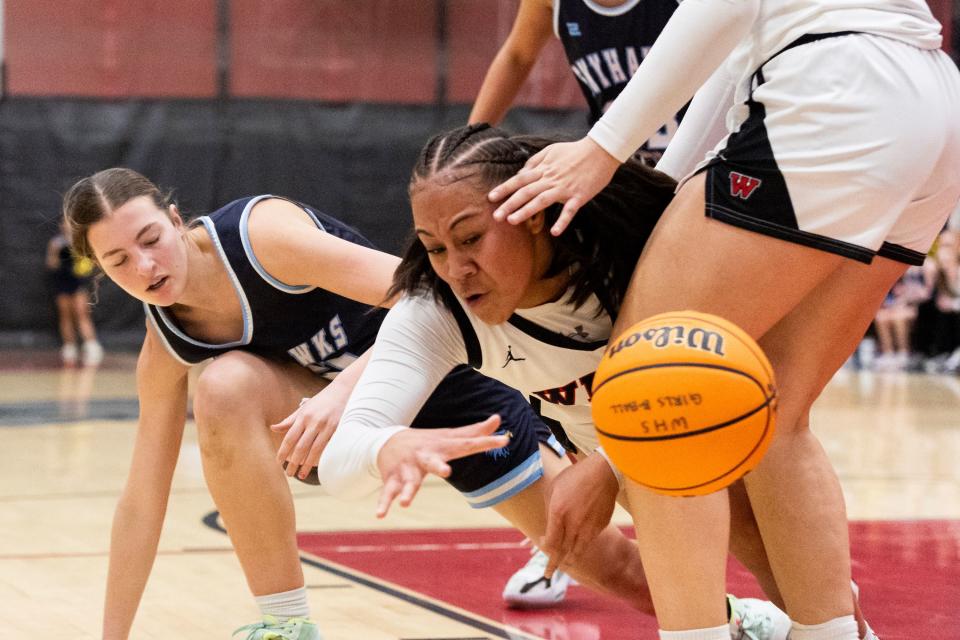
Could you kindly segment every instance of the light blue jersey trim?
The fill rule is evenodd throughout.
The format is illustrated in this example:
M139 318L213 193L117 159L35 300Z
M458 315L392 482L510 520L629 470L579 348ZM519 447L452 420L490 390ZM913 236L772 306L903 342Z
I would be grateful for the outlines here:
M160 328L155 318L151 312L148 304L144 302L143 305L147 319L154 328L161 341L169 354L180 363L187 366L192 366L199 363L192 363L185 360L179 355L169 342L167 337Z
M616 17L624 14L630 11L638 4L640 0L634 0L628 1L621 5L616 7L606 7L591 0L582 0L585 5L597 14L609 17Z
M522 491L541 478L543 474L543 470L540 452L536 451L517 467L508 473L478 490L462 494L467 500L471 507L477 509L492 506L512 497Z
M552 433L545 444L551 448L560 458L565 457L567 452Z
M317 287L305 285L291 285L281 282L268 273L255 256L249 236L248 226L250 214L254 205L266 199L277 197L268 194L252 198L245 206L240 218L239 225L242 245L250 263L263 280L275 288L285 293L292 294L308 293ZM302 210L307 213L321 231L326 231L319 219L308 208L300 206Z
M206 343L192 338L181 331L168 315L163 307L155 307L159 316L163 321L166 327L179 338L195 346L212 349L227 349L249 344L253 334L253 321L249 303L236 275L224 251L212 220L207 215L198 219L204 225L214 244L225 268L240 302L243 322L243 333L240 340L221 344Z

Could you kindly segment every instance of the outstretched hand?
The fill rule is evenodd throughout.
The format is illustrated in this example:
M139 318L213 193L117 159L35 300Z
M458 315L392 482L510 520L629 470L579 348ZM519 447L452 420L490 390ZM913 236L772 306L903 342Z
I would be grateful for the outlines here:
M500 417L495 414L481 422L459 428L429 429L404 429L388 439L378 454L377 464L384 483L377 506L377 518L384 518L395 500L403 507L410 506L428 472L446 478L452 473L448 461L481 452L506 446L510 440L508 434L492 435L500 426Z
M554 571L565 562L570 563L587 551L591 544L610 522L619 490L619 485L606 460L600 454L594 454L568 467L558 474L551 486L548 498L548 517L546 531L539 545L549 558L545 573L546 577L552 577Z
M548 146L530 158L518 173L488 193L489 200L495 203L507 198L493 213L495 220L507 220L513 224L518 224L557 202L564 203L560 216L551 229L553 235L559 235L567 226L578 210L600 192L610 181L619 166L620 162L587 136L575 142L558 143Z
M318 463L322 453L337 427L349 396L350 389L341 389L333 383L311 398L304 400L296 410L279 423L269 426L276 433L286 432L277 452L277 461L282 464L288 477L298 476L302 480L306 480Z

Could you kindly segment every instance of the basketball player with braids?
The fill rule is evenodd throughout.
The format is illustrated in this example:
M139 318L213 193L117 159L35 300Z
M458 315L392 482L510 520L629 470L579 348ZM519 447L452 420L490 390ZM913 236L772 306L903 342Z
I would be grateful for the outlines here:
M527 158L550 141L510 135L486 125L475 125L438 135L426 145L415 167L409 189L416 232L396 272L391 294L404 294L387 315L367 367L352 394L340 424L320 460L319 475L328 492L346 497L362 495L384 484L377 512L383 517L395 499L402 505L410 504L425 473L437 471L424 463L404 435L415 431L406 428L449 368L466 363L524 393L570 453L582 459L570 468L585 467L595 471L603 482L576 490L576 499L585 502L592 517L580 536L573 532L575 550L561 566L572 570L570 562L589 555L597 535L620 535L609 522L622 481L599 449L590 414L591 381L638 256L657 220L671 198L675 181L633 159L625 164L612 184L588 205L593 212L574 232L557 239L545 232L558 210L544 212L519 227L493 221L487 190L520 169ZM729 598L729 635L734 638L784 639L790 620L770 602ZM770 598L779 599L746 499L735 513L733 551L756 575ZM563 487L564 470L550 491L569 495L570 487ZM543 534L548 541L554 533L547 525Z
M240 199L187 225L176 208L146 177L128 169L114 168L80 180L64 197L64 218L77 254L95 261L109 278L144 304L148 327L136 369L140 412L130 474L114 515L102 637L108 640L128 637L155 555L186 419L188 368L212 357L199 377L192 404L206 480L264 619L239 629L245 640L316 640L320 636L309 610L296 541L293 502L279 458L288 461L285 474L305 480L338 420L360 366L349 367L372 343L386 311L371 308L385 301L397 258L374 250L354 229L310 207L268 194ZM521 394L466 367L450 368L414 421L419 428L401 436L435 467L443 464L448 480L476 508L491 506L531 537L543 534L547 486L561 469L558 444ZM653 611L633 543L611 529L573 571L585 584L624 598L639 610ZM280 432L310 438L311 447L282 446ZM442 429L479 421L481 425L455 430Z
M626 85L676 8L677 0L521 0L511 31L490 65L469 117L469 123L500 124L552 35L560 39L568 62L589 107L589 122L594 124ZM561 570L546 580L543 574L549 559L535 546L530 561L509 579L503 591L504 601L514 606L541 606L562 601L570 580ZM662 127L641 145L636 155L652 166L658 161L677 128L685 107L667 119Z
M469 123L487 122L495 125L501 122L551 37L559 37L568 63L589 107L589 122L594 124L625 86L644 58L677 6L676 0L521 0L511 31L490 65L469 117ZM640 147L639 156L652 163L659 159L679 124L684 108L665 120L662 126Z
M764 459L744 481L793 624L791 640L853 640L870 631L855 622L850 594L851 563L844 498L836 473L810 426L810 406L861 339L882 299L910 264L919 265L960 196L960 77L956 65L941 49L941 28L923 0L684 0L625 89L583 140L549 147L489 197L500 204L494 215L520 225L555 203L565 203L552 233L560 233L584 202L588 202L669 114L694 96L685 118L658 167L681 179L678 192L644 252L624 300L618 332L653 314L686 309L718 315L738 324L760 343L772 362L780 390L777 433ZM724 590L729 516L726 492L684 500L660 496L634 485L630 490L630 505L646 525L637 539L650 582L663 638L713 640L724 637L723 613L714 600ZM577 512L551 509L551 522L578 528ZM703 133L725 119L726 135L712 139ZM547 551L563 554L564 544Z

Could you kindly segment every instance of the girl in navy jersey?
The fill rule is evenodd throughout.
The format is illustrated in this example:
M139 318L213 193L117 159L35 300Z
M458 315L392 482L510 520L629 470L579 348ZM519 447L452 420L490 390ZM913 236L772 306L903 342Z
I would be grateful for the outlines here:
M376 251L353 229L307 206L269 195L239 199L187 226L175 206L150 181L133 171L119 168L103 171L76 183L63 198L65 219L76 253L93 260L116 284L144 303L148 327L136 370L140 411L130 473L114 517L104 618L104 639L127 638L155 556L186 417L188 368L213 357L198 379L193 405L206 481L227 528L250 587L265 617L262 622L242 628L247 639L315 640L320 634L311 621L296 542L293 504L286 478L277 459L281 431L314 437L311 448L286 448L278 456L292 460L286 472L304 479L334 428L360 367L347 367L372 344L385 312L371 307L384 301L397 258ZM540 535L545 519L545 484L563 468L555 440L517 391L463 367L445 372L442 383L417 416L417 427L400 437L476 507L492 506L530 536ZM631 558L632 543L612 529L583 563L577 578L605 592L624 595L636 607L651 611L639 560ZM480 425L450 432L442 428L479 421Z
M426 145L414 170L410 191L416 235L395 275L393 292L406 294L389 312L377 339L370 362L353 393L339 427L320 460L319 476L330 492L350 498L383 486L378 511L383 516L394 499L409 504L428 468L417 458L417 452L399 437L442 378L444 370L465 362L523 392L536 407L570 452L581 458L554 481L551 493L584 506L579 528L565 533L574 549L568 557L550 558L564 565L587 553L599 533L607 531L622 480L599 448L590 413L591 382L637 258L672 193L674 181L632 160L624 165L611 185L588 205L594 214L565 237L552 238L545 229L559 208L537 215L519 228L493 220L485 192L520 168L529 156L547 144L545 140L510 135L482 124L439 135ZM785 639L790 622L771 602L733 600L730 609L727 638ZM772 600L779 599L742 486L738 488L731 548L755 574ZM584 471L594 481L580 486L570 470ZM544 539L549 543L558 532L548 524Z
M636 270L615 333L652 314L687 308L727 317L756 338L771 358L781 390L777 435L764 460L745 482L790 615L794 619L793 640L852 640L868 632L851 615L849 543L842 490L827 456L809 428L810 406L855 347L889 289L910 264L919 264L960 195L960 73L941 47L940 27L923 0L684 0L629 84L583 140L550 148L530 161L525 170L489 194L494 202L509 197L494 214L517 223L558 201L565 204L553 232L560 233L579 207L590 199L668 114L696 94L680 128L658 167L684 181ZM630 496L635 519L652 525L638 538L664 638L722 638L722 612L713 601L724 585L728 509L725 491L681 502L633 487ZM729 133L720 140L702 134L724 119Z
M600 118L607 107L626 85L676 8L676 0L522 0L510 33L488 69L469 117L469 123L487 122L496 125L502 120L551 37L556 36L563 46L567 61L588 105L591 124ZM678 126L681 116L680 112L671 115L641 148L642 157L652 162L659 158Z

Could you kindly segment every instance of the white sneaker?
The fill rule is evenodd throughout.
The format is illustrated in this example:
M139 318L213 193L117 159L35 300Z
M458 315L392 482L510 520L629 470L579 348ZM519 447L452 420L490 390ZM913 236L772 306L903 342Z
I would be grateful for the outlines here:
M60 356L63 364L69 366L73 366L77 364L79 355L77 346L73 343L65 343L60 350Z
M744 598L740 599L728 594L728 601L731 613L729 626L732 640L786 640L791 627L791 621L787 615L771 602L752 598Z
M242 632L246 634L241 640L322 640L321 636L315 623L306 618L291 618L281 623L276 617L266 614L261 622L243 626L234 631L232 637Z
M82 346L83 366L97 366L102 362L104 355L104 351L100 343L94 340L84 341Z
M573 579L563 571L556 570L551 578L545 577L544 572L548 563L548 558L545 553L534 547L529 561L520 569L512 575L505 585L502 596L507 605L512 608L539 608L550 607L563 601L568 587Z

